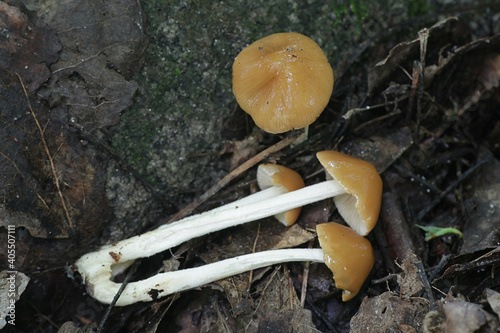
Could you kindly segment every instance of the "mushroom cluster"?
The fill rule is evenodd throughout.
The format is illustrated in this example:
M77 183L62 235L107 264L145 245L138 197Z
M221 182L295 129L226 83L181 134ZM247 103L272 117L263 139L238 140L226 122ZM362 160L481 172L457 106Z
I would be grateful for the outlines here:
M294 129L300 129L313 123L325 108L328 103L333 90L334 79L333 72L327 58L321 49L310 37L297 33L277 33L263 38L253 43L241 51L235 59L233 66L233 92L240 107L252 117L257 126L270 133L281 133Z
M324 262L332 270L337 287L344 290L342 300L347 301L357 294L373 266L373 250L370 243L363 236L372 229L378 217L382 187L380 176L371 164L334 151L324 151L317 154L319 161L325 168L330 179L323 182L305 187L303 181L297 173L285 167L269 164L258 166L257 179L262 191L210 211L183 219L148 232L104 247L97 251L84 255L75 263L75 267L82 276L90 295L102 303L111 303L122 284L113 281L113 277L137 259L151 256L197 237L233 226L274 215L284 225L294 224L301 206L329 198L345 197L336 201L340 213L353 229L334 223L321 224L316 227L321 249L291 249L266 251L233 258L199 267L170 272L161 273L149 278L127 284L115 305L123 306L142 301L150 301L169 294L189 289L233 275L257 268L282 262L307 260L315 262Z

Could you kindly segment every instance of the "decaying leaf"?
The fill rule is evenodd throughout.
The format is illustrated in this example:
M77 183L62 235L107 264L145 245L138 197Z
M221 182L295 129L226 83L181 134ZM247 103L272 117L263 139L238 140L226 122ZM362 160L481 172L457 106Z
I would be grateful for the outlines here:
M0 192L3 223L13 223L17 227L26 227L34 237L58 238L61 242L51 244L39 242L34 238L27 241L33 253L42 253L36 260L24 260L24 271L44 269L48 261L53 265L60 266L72 260L64 256L78 256L77 247L83 245L87 251L90 244L99 242L99 236L112 215L105 192L106 163L110 156L89 146L79 136L117 123L121 112L130 105L137 86L135 82L127 80L140 66L147 40L142 29L142 12L137 1L126 5L120 1L108 1L98 5L93 1L45 2L29 2L30 15L25 7L18 7L0 2L0 27L5 33L0 44L0 129L0 169ZM75 236L83 243L73 240L65 244L59 239ZM70 246L74 251L62 251L60 256L48 255Z
M7 228L10 224L19 227L23 227L27 229L33 237L45 238L49 236L46 229L43 228L40 220L27 214L23 212L13 212L8 210L5 206L0 204L0 226Z
M429 303L424 299L420 298L402 299L394 295L390 292L386 292L378 296L371 298L366 297L363 301L358 312L351 320L351 333L359 333L397 332L399 325L406 325L418 329L421 325L422 321L426 314L430 309Z
M498 194L500 191L500 161L494 158L485 163L480 169L466 184L467 192L467 198L474 205L469 214L470 218L463 231L464 237L464 243L462 249L462 254L497 245L500 236L500 198Z
M443 304L443 308L446 320L442 325L445 332L466 333L472 333L480 331L483 332L497 332L497 330L500 326L497 318L486 312L480 305L467 302L456 301Z
M289 248L297 246L305 243L315 238L315 234L305 230L295 223L292 227L286 229L285 233L276 237L277 241L272 248L276 249Z
M486 291L486 296L488 303L492 309L497 315L498 316L500 316L500 294L496 291L489 288L487 288Z
M0 28L2 32L2 38L0 42L0 69L9 71L11 73L18 73L26 84L27 91L31 93L37 90L50 76L50 71L48 66L57 61L61 46L54 32L50 30L41 28L34 28L33 23L28 21L28 16L17 7L8 5L7 3L0 1ZM11 77L15 80L18 78Z

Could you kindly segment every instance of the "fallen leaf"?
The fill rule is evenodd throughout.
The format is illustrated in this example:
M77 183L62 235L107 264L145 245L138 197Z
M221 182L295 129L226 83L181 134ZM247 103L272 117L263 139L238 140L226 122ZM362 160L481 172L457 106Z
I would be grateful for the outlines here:
M482 306L468 302L454 301L443 304L443 307L446 319L443 324L445 332L464 333L471 333L480 331L483 332L496 332L499 327L499 321L480 307Z
M378 296L371 298L365 297L360 307L358 312L351 320L351 333L368 333L391 332L397 332L399 325L405 325L414 328L419 328L425 315L430 309L429 303L425 300L420 298L406 299L402 299L396 296L393 296L391 292L386 292Z
M492 309L497 315L498 316L500 316L500 293L489 288L487 288L486 291L486 296L488 303Z

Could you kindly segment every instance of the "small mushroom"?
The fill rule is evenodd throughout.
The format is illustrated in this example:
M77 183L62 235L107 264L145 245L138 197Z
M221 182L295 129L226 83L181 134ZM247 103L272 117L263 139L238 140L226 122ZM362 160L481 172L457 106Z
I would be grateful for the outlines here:
M324 262L333 273L336 287L343 290L342 301L347 301L353 298L358 293L369 274L374 264L374 253L370 242L351 229L336 223L326 223L317 225L317 231L319 242L324 254Z
M280 165L267 163L259 165L257 175L257 182L262 191L266 191L270 188L283 188L287 190L288 193L304 187L305 185L303 180L298 173L290 169ZM274 215L274 217L281 223L286 226L290 226L295 223L301 211L301 207L299 207Z
M342 301L347 301L351 299L358 293L374 265L374 254L370 242L349 228L336 223L332 222L316 226L321 249L287 249L263 251L232 258L197 267L162 273L143 280L129 283L124 289L116 304L118 306L124 306L139 302L148 302L175 293L195 288L227 277L267 266L285 262L306 261L325 263L332 271L336 285L339 289L343 289ZM110 304L121 285L108 279L97 285L92 289L93 296L102 303Z
M319 46L310 38L301 34L292 32L274 34L263 38L253 43L241 51L235 59L233 66L233 92L238 103L244 111L250 114L257 126L270 133L281 133L291 130L305 127L313 123L322 112L328 103L333 90L334 77L333 72L327 58Z
M300 175L292 169L277 164L265 163L258 166L256 175L257 183L261 191L255 193L243 198L212 210L206 213L213 215L224 210L231 209L237 209L249 205L261 202L264 200L269 200L282 194L300 189L305 187L304 181ZM285 226L290 226L295 223L301 211L301 207L297 207L274 215L277 220Z
M346 222L358 233L363 236L368 234L373 228L377 222L380 210L382 194L382 181L374 166L369 162L335 151L323 151L317 153L317 157L320 162L327 171L327 178L330 176L338 182L344 189L345 193L333 198L339 212Z

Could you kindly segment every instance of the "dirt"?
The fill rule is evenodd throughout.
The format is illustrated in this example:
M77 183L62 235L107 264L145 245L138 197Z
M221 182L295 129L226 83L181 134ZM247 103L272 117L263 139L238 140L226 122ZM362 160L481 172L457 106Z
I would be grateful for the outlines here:
M496 2L405 1L352 2L348 5L319 1L214 2L194 1L42 1L0 1L0 232L7 246L0 247L2 267L0 321L6 332L94 332L100 324L103 332L493 332L500 328L498 276L500 209L500 7ZM291 263L271 266L157 300L108 310L90 296L73 264L82 255L108 244L145 232L167 222L176 213L201 212L257 191L254 166L237 168L249 162L276 162L298 171L309 185L325 179L314 153L331 148L371 162L383 178L384 192L378 225L367 237L375 251L375 266L356 298L344 303L325 264ZM242 48L259 38L280 31L296 31L308 35L321 46L334 68L335 86L331 101L300 143L287 144L261 158L258 153L298 133L273 135L260 131L237 104L231 91L231 62ZM271 218L203 236L140 262L133 280L156 274L160 270L189 268L255 251L294 247L319 247L314 231L316 224L342 220L330 199L304 207L296 224L288 229ZM9 305L4 299L15 300L15 317L5 315ZM10 244L15 244L15 257L9 256ZM219 181L234 174L228 184Z

